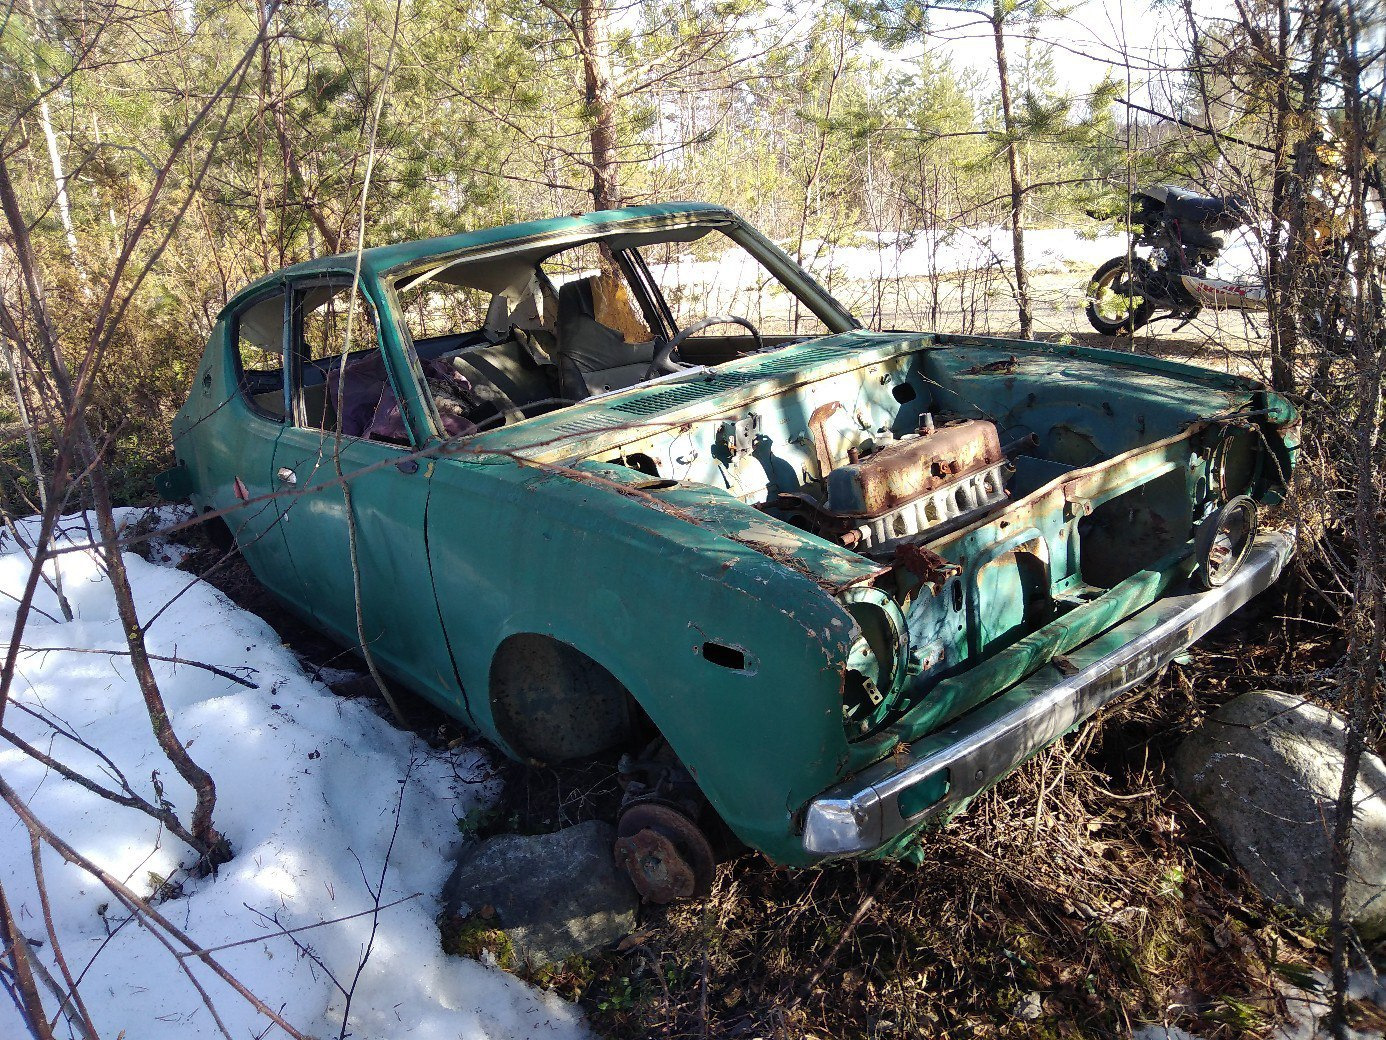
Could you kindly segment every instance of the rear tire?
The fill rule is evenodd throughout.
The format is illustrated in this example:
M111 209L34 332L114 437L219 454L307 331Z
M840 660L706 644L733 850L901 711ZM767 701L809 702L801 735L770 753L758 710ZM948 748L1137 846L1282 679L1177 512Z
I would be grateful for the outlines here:
M1111 259L1100 266L1094 274L1088 288L1086 314L1093 327L1102 335L1129 335L1147 323L1155 311L1155 305L1142 296L1132 294L1135 285L1150 268L1144 260L1123 255Z

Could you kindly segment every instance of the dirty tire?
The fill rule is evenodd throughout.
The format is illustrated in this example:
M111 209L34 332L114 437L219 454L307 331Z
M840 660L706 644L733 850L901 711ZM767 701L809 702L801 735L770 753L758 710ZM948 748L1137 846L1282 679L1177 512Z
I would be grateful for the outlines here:
M1132 269L1146 265L1143 260L1122 255L1113 258L1101 265L1094 274L1088 286L1086 313L1090 324L1100 333L1106 335L1129 335L1147 323L1155 310L1154 305L1144 298L1132 297L1113 292L1112 287L1124 281L1129 288L1132 278Z

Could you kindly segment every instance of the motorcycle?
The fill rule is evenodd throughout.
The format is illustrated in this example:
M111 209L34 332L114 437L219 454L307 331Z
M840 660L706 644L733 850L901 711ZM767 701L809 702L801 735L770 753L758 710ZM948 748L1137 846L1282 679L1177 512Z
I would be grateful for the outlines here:
M1173 185L1157 185L1132 194L1132 246L1128 253L1108 260L1097 269L1089 285L1086 312L1092 326L1104 335L1130 334L1154 320L1174 319L1192 320L1204 307L1257 311L1266 310L1266 288L1258 282L1231 281L1207 275L1207 268L1216 261L1225 240L1215 232L1232 230L1252 222L1246 202L1238 196L1205 196ZM1136 247L1149 247L1148 257L1135 254Z

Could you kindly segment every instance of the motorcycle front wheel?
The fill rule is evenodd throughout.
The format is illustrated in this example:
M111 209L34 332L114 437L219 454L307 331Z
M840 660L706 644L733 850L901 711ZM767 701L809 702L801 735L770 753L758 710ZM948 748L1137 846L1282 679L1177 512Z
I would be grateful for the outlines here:
M1145 260L1122 255L1111 259L1100 266L1093 276L1088 287L1086 313L1091 324L1100 333L1107 335L1130 334L1147 323L1155 310L1155 305L1139 294L1138 288L1149 268Z

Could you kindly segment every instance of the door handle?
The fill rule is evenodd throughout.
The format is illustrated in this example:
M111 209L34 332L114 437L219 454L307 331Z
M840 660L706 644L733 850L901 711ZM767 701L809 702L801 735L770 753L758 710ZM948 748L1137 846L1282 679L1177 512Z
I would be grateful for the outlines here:
M280 467L277 471L277 477L280 484L290 487L296 486L298 481L296 473L290 468L286 467Z

